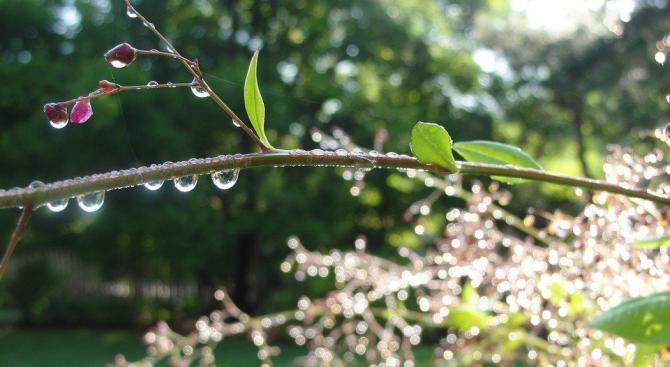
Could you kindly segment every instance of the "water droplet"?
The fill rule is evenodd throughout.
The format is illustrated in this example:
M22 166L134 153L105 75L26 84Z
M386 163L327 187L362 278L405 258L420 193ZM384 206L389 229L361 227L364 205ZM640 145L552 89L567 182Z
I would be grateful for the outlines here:
M191 86L191 90L196 97L203 98L209 97L209 94L205 88L204 88L199 85L193 85L195 86ZM193 83L194 83L198 82L196 78L194 78L192 82Z
M174 183L175 187L178 190L182 192L190 192L196 187L198 179L197 175L192 175L190 176L185 176L174 179Z
M57 103L49 103L45 105L43 110L51 126L57 129L62 129L67 125L69 121L69 117L67 107Z
M135 11L132 7L128 6L127 9L126 14L128 17L133 19L138 17L137 13Z
M234 119L232 119L232 122L234 126L239 128L240 127L242 126Z
M96 192L77 196L77 201L80 208L86 212L94 212L98 210L103 206L105 195L105 191L100 191Z
M666 95L666 102L669 103L670 103L670 94Z
M31 182L28 187L32 189L37 189L42 187L46 185L41 181L37 180L36 180L32 182Z
M36 180L32 182L31 182L28 187L30 189L37 189L45 186L45 185L42 181ZM23 206L21 205L17 205L18 209L23 209ZM20 190L20 188L15 188L11 190ZM34 208L38 208L41 206L37 206Z
M167 86L170 88L175 88L177 87L173 84L175 83L169 82L168 81Z
M157 87L159 85L158 82L154 81L149 81L147 84L148 87L153 88Z
M216 187L222 190L226 190L232 188L236 183L238 179L239 175L239 169L231 169L229 170L224 170L213 173L211 176L213 182Z
M47 203L47 207L50 211L55 212L61 212L67 208L69 201L68 197L65 199L57 200Z
M153 191L159 190L163 185L164 184L164 180L153 180L155 181L150 181L145 183L144 185L148 190Z

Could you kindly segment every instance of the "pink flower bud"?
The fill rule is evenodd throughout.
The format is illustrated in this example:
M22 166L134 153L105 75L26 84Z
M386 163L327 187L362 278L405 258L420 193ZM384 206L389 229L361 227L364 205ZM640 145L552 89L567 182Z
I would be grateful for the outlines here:
M112 67L117 68L122 68L126 66L134 61L137 55L137 50L127 43L123 43L114 47L105 53L104 56L107 61Z
M120 88L120 85L116 83L110 82L106 80L100 80L98 84L100 88L104 90L105 92L109 92L117 89Z
M72 123L82 124L89 120L93 114L93 110L89 100L87 99L82 99L77 101L72 109L71 118Z

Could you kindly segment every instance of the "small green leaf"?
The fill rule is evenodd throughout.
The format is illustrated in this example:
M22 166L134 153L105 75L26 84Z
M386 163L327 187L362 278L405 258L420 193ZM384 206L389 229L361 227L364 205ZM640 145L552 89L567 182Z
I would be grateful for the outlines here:
M461 142L454 144L454 149L468 161L473 162L500 165L512 165L525 168L530 168L543 170L542 166L538 163L530 156L518 147L491 141L471 141L467 142ZM493 176L493 178L500 181L510 183L517 183L528 182L525 179Z
M636 248L657 248L662 247L666 245L670 245L670 235L660 237L637 241L633 243L632 242L632 246Z
M245 81L244 92L245 107L251 123L259 138L267 147L274 149L267 139L264 128L265 122L265 105L258 85L257 74L257 66L259 51L256 51L251 60Z
M588 326L640 343L649 344L670 345L670 291L653 294L649 296L632 298L601 314L591 321Z
M437 124L431 123L418 122L412 130L411 137L411 148L413 153L421 162L435 164L454 172L458 171L452 151L452 140L447 131L441 126Z
M633 362L631 367L646 367L653 366L656 360L657 355L664 347L660 345L646 344L636 344L636 350Z

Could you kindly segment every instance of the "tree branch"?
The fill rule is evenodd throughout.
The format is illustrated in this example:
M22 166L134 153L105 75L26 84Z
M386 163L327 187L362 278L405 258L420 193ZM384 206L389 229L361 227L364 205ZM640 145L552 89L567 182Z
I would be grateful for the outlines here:
M15 229L11 236L3 257L0 263L0 280L2 277L10 259L25 228L26 223L27 223L32 212L32 207L29 205L25 205L21 215L18 221Z
M69 198L97 191L119 189L143 184L152 181L173 179L183 176L209 174L216 171L230 169L241 169L258 167L295 166L328 166L332 167L347 166L370 168L416 169L445 174L453 173L446 169L435 165L422 163L413 157L391 153L386 155L349 152L342 150L336 152L317 150L309 152L300 150L266 153L240 154L189 160L175 163L170 162L162 164L111 172L57 182L37 188L14 189L0 192L0 208L8 208L23 205L38 206L52 201ZM457 162L461 174L514 177L606 192L647 200L661 205L670 205L670 198L649 192L644 189L632 188L608 182L507 165L506 166L464 162Z

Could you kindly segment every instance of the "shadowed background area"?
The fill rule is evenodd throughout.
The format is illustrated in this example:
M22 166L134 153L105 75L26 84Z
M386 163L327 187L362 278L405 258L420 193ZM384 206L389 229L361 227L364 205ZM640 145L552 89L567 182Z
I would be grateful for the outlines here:
M456 140L491 139L521 146L549 170L599 178L607 145L620 143L646 150L645 133L667 122L669 78L663 67L670 28L670 10L666 1L412 0L309 0L279 1L143 0L134 3L187 56L199 59L207 81L243 119L243 82L253 50L261 49L258 74L266 105L268 137L277 148L316 148L312 129L343 128L359 146L409 154L409 130L418 120L442 123ZM161 319L186 329L196 317L216 307L211 294L224 285L243 309L252 314L290 309L302 294L318 294L330 288L333 279L313 279L302 284L279 270L289 236L296 235L311 249L352 248L356 236L365 235L372 253L393 257L399 245L420 248L431 241L444 219L444 209L463 204L458 199L440 199L426 221L428 230L420 237L401 215L411 203L430 194L430 188L401 179L401 173L375 170L367 174L365 188L357 192L339 169L307 168L243 170L235 187L221 192L204 176L192 193L180 193L168 183L158 192L140 188L110 192L102 209L90 215L78 209L74 199L62 214L38 209L0 287L0 364L20 366L26 343L39 350L60 342L93 343L102 333L68 332L70 328L141 330ZM141 24L127 17L122 0L0 0L0 187L4 189L147 164L257 150L210 99L195 98L188 89L131 92L92 101L95 114L88 123L58 130L49 126L42 113L43 104L88 94L103 78L124 85L192 81L179 62L146 55L125 69L108 68L101 54L122 41L143 49L160 48L156 38ZM530 183L509 207L522 217L527 207L573 209L577 206L569 189ZM118 348L142 353L138 334L122 334L95 345L112 345L102 355ZM8 238L19 211L0 211L0 230ZM52 334L30 334L47 326Z

